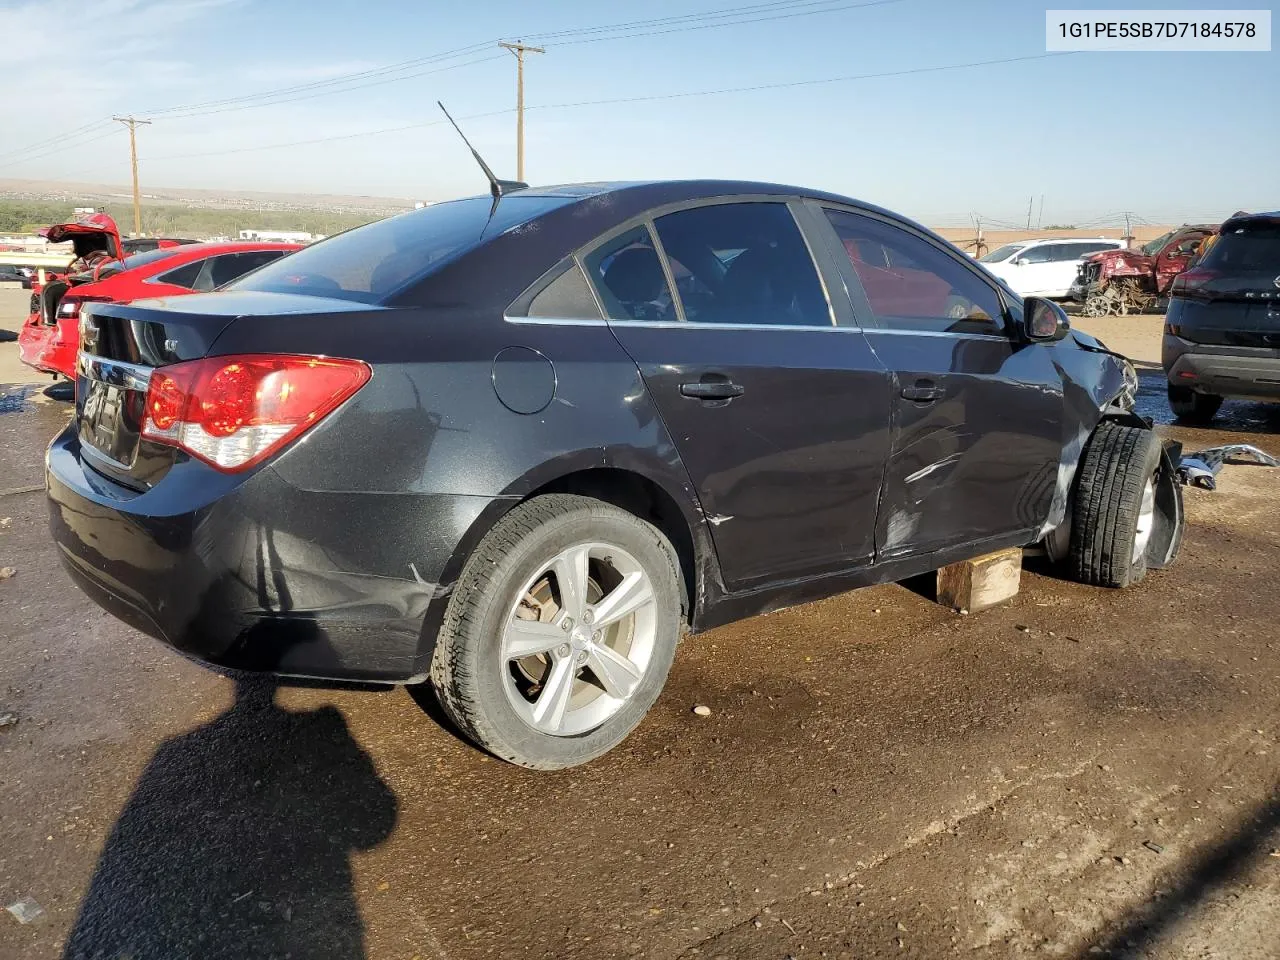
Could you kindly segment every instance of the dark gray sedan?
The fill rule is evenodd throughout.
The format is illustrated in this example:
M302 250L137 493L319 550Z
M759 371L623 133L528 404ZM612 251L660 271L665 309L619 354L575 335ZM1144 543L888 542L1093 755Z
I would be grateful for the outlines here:
M581 763L614 747L640 720L661 691L681 633L933 568L1000 548L1041 544L1072 578L1120 587L1173 560L1182 531L1181 504L1170 461L1146 422L1131 413L1135 377L1128 362L1076 331L1054 303L1016 297L947 242L896 214L837 195L763 183L691 181L551 187L443 203L341 234L258 271L223 293L85 307L74 420L47 453L52 529L72 577L107 609L181 651L214 664L295 675L407 683L431 680L446 711L476 743L512 762L545 769Z

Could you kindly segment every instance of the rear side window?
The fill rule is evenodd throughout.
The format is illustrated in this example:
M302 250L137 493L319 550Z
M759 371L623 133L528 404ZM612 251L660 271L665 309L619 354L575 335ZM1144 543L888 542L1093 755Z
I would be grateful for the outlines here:
M369 303L380 302L487 240L570 202L575 198L516 195L504 197L492 213L492 200L487 197L440 203L354 229L319 242L235 282L233 288L340 298Z
M532 298L524 315L530 317L565 319L602 319L600 311L589 287L586 277L576 262L570 261L561 273Z
M670 263L686 319L691 322L807 326L832 326L831 312L815 265L792 214L783 202L716 204L673 212L654 221L658 235Z
M176 269L160 275L156 278L158 282L169 284L189 289L194 287L201 270L206 260L197 260Z
M672 321L679 319L667 279L647 227L639 226L605 243L585 258L587 270L599 293L607 315L611 320Z
M828 216L862 286L877 321L886 328L919 331L1003 335L1004 329L1002 305L996 290L948 254L918 236L873 218L838 210L826 210Z
M1090 243L1074 244L1074 255L1073 260L1094 253L1106 250L1118 249L1118 244Z
M252 251L215 257L212 261L210 280L213 289L231 282L260 267L279 259L282 254L280 251Z
M1272 277L1280 276L1280 226L1265 226L1252 228L1246 227L1221 235L1204 256L1200 266L1217 268L1224 271L1267 272Z

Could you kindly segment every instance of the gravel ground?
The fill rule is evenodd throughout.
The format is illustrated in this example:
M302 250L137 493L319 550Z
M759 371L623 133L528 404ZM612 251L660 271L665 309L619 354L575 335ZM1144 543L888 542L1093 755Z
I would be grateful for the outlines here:
M0 734L0 907L29 896L45 913L30 925L0 912L0 957L242 957L408 958L787 957L1092 956L1243 959L1280 956L1280 634L1280 470L1228 465L1217 492L1187 491L1190 530L1179 564L1124 593L1088 589L1030 570L1012 603L976 616L954 616L905 586L887 585L760 617L689 639L652 714L620 749L583 769L536 774L487 759L443 727L428 691L282 687L225 678L185 661L98 611L68 583L48 538L40 484L43 445L68 417L68 405L27 387L0 418L0 564L16 571L0 584L0 713L16 717ZM1224 430L1165 428L1194 447L1244 438L1280 455L1280 408L1230 403ZM1158 358L1158 319L1083 324L1139 360ZM1142 401L1157 412L1161 382L1146 370Z

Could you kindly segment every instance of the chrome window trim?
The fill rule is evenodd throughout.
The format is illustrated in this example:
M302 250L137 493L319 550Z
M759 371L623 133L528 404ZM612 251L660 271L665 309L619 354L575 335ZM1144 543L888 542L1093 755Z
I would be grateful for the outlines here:
M77 372L92 380L113 386L140 391L148 390L153 368L136 364L89 355L79 350L77 357Z
M693 321L655 321L539 318L503 317L506 322L516 324L565 326L609 326L616 324L630 328L639 327L658 329L739 330L795 331L857 333L863 333L864 329L848 326L728 323L713 323ZM965 334L940 334L948 336L968 336ZM991 339L1004 340L1000 336Z
M510 316L504 315L505 322L513 324L530 325L575 326L607 326L607 320L592 318L558 318Z
M994 334L971 333L960 331L936 331L894 328L878 328L866 328L862 331L869 335L910 336L943 337L987 340L1004 343L1011 343L1010 338L1004 335Z

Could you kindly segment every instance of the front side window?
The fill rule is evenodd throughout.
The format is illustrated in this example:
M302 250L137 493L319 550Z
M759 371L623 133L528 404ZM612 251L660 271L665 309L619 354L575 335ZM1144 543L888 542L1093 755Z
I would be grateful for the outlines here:
M1023 261L1028 265L1046 263L1059 259L1060 245L1052 244L1040 244L1029 248L1022 253L1018 260Z
M585 258L587 271L598 292L608 318L616 320L671 321L679 319L663 267L647 227L638 226L605 243Z
M1167 252L1172 255L1178 255L1180 256L1193 254L1206 234L1193 234L1180 239L1175 248Z
M918 236L879 220L841 210L828 209L826 213L855 271L878 322L888 329L981 334L1004 334L1003 306L996 290L948 254Z
M1145 244L1141 248L1142 252L1149 256L1155 256L1174 235L1174 231L1170 231Z
M714 204L679 211L657 218L655 226L664 250L670 261L686 319L690 322L832 327L832 315L815 265L792 214L784 202Z
M979 258L979 262L986 263L998 263L1003 262L1009 259L1020 250L1022 250L1024 245L1020 244L1008 244L1002 246L987 254Z

